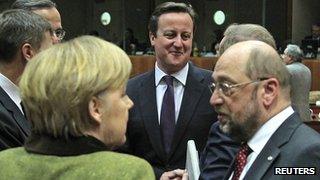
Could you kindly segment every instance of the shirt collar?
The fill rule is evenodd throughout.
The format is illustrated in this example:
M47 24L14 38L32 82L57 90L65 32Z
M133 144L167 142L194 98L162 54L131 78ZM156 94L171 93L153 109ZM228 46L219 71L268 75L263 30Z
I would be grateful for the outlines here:
M17 86L10 80L5 76L4 75L0 73L0 85L3 89L9 96L14 102L16 105L17 103L17 105L21 103L20 91L19 90L18 86Z
M188 73L189 67L189 63L187 63L181 70L175 73L169 75L171 75L172 76L182 84L184 85L182 86L185 86ZM155 85L158 86L160 82L163 77L163 76L168 75L160 69L157 64L157 61L155 64Z
M248 142L249 147L256 153L258 154L261 152L265 145L274 133L280 126L290 115L294 113L293 107L289 106L283 110L279 113L273 117L261 126L261 127Z

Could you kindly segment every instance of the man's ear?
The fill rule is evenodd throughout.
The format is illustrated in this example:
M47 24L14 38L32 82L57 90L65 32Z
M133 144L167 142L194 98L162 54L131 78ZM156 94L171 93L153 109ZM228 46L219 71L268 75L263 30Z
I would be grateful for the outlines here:
M152 46L154 46L155 42L154 41L156 37L155 36L152 32L149 32L149 37L151 45Z
M279 83L279 81L275 78L269 78L269 79L262 81L264 82L263 87L264 92L263 95L263 105L268 108L269 107L270 107L277 97L279 93L280 88Z
M24 44L23 44L21 48L23 58L24 57L28 62L36 53L34 49L31 45L32 44L26 43Z
M100 100L96 97L92 97L91 100L90 100L88 105L89 115L96 123L101 124L102 118L102 114L101 107L102 105Z

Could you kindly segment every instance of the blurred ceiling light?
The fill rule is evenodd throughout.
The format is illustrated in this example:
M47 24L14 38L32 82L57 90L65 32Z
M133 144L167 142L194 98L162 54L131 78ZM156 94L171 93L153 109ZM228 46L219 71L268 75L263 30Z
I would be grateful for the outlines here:
M215 12L213 16L213 18L214 22L218 25L222 25L225 21L225 13L223 11L219 10Z
M108 12L104 12L104 14L103 12L100 18L102 25L106 26L107 25L111 22L111 17L109 13Z

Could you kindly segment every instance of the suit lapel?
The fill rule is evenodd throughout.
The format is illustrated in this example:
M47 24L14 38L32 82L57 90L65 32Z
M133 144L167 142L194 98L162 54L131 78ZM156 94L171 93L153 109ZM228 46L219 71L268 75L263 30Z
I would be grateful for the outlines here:
M269 142L271 143L268 143L268 148L264 148L258 156L257 158L252 165L249 170L246 174L244 178L245 179L252 177L254 177L254 179L261 179L262 177L270 167L274 161L278 156L280 154L280 150L273 142Z
M199 100L203 92L207 86L203 84L202 83L202 82L204 78L189 62L189 70L185 88L181 105L179 115L175 129L175 133L174 136L170 153L171 156L176 149L183 136L184 132L185 132L190 121L191 120Z
M30 122L28 121L17 106L4 90L0 87L0 100L4 107L11 113L13 118L24 134L26 136L28 136L30 134L31 126Z
M235 162L235 157L232 161L232 162L229 167L223 179L224 180L228 180L231 175L232 171L233 173Z
M294 132L297 127L302 123L297 114L293 113L290 117L286 119L284 123L281 125L271 137L254 162L245 176L244 179L250 179L250 177L254 177L256 179L262 179L263 175L270 169L270 167L281 153L281 146L289 141L291 136Z
M141 87L139 91L139 100L140 104L139 105L141 110L143 122L144 122L146 129L147 132L150 138L150 141L155 151L161 159L165 159L166 156L163 148L161 134L160 127L158 119L157 107L156 98L155 75L154 70L147 75L145 81L142 82Z

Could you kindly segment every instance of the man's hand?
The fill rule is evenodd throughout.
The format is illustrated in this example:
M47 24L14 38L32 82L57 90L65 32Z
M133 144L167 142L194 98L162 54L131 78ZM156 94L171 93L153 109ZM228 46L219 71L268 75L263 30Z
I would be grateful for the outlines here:
M188 180L188 172L187 174L186 170L178 169L175 170L166 172L161 175L160 180Z

